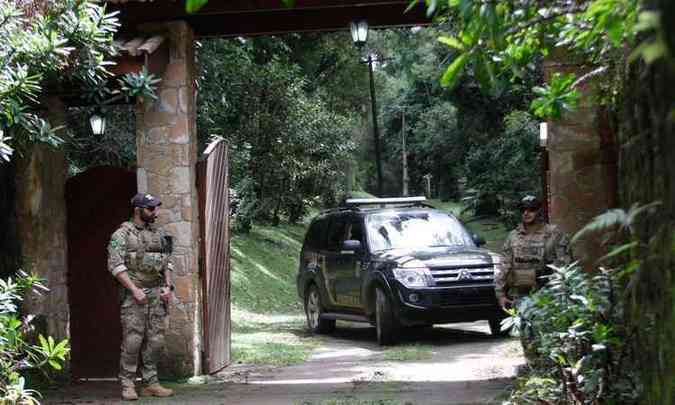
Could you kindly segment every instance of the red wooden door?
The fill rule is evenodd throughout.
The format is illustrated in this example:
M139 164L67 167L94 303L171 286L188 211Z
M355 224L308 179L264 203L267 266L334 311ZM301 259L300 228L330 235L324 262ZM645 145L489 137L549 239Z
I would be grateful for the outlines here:
M203 318L204 328L205 370L209 373L215 373L230 364L231 333L230 294L229 232L228 149L225 141L218 140L211 143L204 153L205 159L199 162L197 167L200 210L200 229L201 237L200 270L203 292Z
M136 191L136 176L134 172L112 167L96 167L69 179L66 184L68 251L68 288L69 296L72 375L77 378L112 377L118 375L121 334L119 306L118 284L107 270L107 245L111 235L121 223L131 217L130 200Z

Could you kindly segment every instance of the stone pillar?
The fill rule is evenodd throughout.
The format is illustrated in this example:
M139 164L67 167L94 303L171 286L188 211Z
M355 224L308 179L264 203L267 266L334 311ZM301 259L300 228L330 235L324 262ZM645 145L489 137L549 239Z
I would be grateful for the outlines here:
M26 295L22 312L38 315L34 322L39 333L45 333L57 339L67 338L69 334L69 308L67 282L67 245L66 222L65 185L67 177L67 163L64 151L55 149L47 145L38 143L30 147L24 156L17 159L16 195L18 231L21 244L24 270L39 275L50 290L39 296L32 293ZM65 125L65 108L58 98L50 98L42 103L48 107L48 119L53 127Z
M174 280L177 301L171 305L166 337L166 349L160 364L160 374L167 376L180 376L195 375L201 373L201 333L199 325L200 318L198 264L198 244L199 232L197 191L195 184L197 151L193 30L184 22L171 22L162 26L163 35L167 35L169 40L170 58L157 91L159 99L138 101L137 110L137 151L138 161L137 180L139 192L148 192L159 197L163 203L160 210L158 222L174 237Z
M548 123L549 132L548 141L550 180L550 222L558 225L572 236L594 217L616 205L616 176L614 136L608 128L607 117L591 99L593 90L592 83L584 82L578 90L582 93L579 107L576 111L564 113L561 119ZM558 51L544 62L544 71L547 81L556 72L566 73L573 72L580 78L589 69L571 61L563 52ZM574 245L575 258L580 260L586 269L592 269L594 262L603 254L597 238L589 238Z

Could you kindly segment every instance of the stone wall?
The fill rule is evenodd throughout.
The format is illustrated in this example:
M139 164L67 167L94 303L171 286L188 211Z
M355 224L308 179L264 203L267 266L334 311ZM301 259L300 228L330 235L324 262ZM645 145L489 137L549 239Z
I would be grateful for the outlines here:
M138 164L137 179L139 192L148 192L159 197L163 203L160 210L158 222L174 237L174 279L177 301L172 305L167 327L166 350L160 365L160 373L183 376L201 373L201 341L198 267L197 263L199 230L197 193L195 184L197 151L193 32L185 22L167 23L160 28L169 37L170 58L158 90L159 99L139 101L137 108L137 150Z
M21 253L23 257L23 268L40 276L50 291L39 296L35 294L27 294L23 308L24 312L39 315L35 323L42 333L46 333L59 339L69 337L69 312L67 282L67 243L66 224L65 183L67 176L67 164L64 152L56 150L44 144L34 144L17 162L16 191L16 207L19 237L21 241ZM65 109L58 99L50 99L45 102L48 108L49 120L53 126L63 125L65 121Z
M550 222L558 225L569 234L573 235L594 217L615 206L617 194L614 137L609 128L606 116L591 100L592 85L588 82L579 87L582 94L579 108L573 112L564 113L560 120L548 122L549 182L550 199L549 204L549 214ZM569 61L561 51L543 63L547 81L554 72L575 72L579 78L587 71L584 67ZM600 257L602 251L596 239L585 239L574 245L575 258L579 259L587 269L592 268L594 261Z

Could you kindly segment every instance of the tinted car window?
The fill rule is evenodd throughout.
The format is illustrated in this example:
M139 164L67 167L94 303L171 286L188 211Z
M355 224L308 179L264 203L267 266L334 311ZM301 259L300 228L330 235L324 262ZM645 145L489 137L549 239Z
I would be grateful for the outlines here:
M342 242L346 234L346 218L340 216L336 216L331 218L327 233L328 235L326 246L327 250L335 251L339 250Z
M328 221L326 217L313 221L306 236L305 242L305 246L314 250L319 250L324 248L325 243L324 238L326 234L326 226Z
M405 212L387 212L379 213L368 216L366 226L372 250L377 251L401 248L413 248L455 246L475 247L475 245L470 235L458 220L450 215L439 212L429 211L407 211Z
M347 228L345 234L345 240L357 240L364 244L365 242L363 231L363 227L361 221L357 218L351 218L347 224Z

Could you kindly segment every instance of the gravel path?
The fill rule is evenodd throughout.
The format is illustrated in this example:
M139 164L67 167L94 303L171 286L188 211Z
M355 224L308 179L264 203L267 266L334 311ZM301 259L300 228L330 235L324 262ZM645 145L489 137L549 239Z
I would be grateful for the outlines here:
M430 357L423 360L393 361L387 359L389 354L375 343L374 329L357 324L339 324L334 334L322 338L323 344L306 363L277 368L261 366L234 365L202 385L180 385L176 387L177 395L169 399L142 399L136 403L156 404L319 405L397 405L484 404L493 403L494 398L504 391L523 359L518 339L491 338L486 321L410 330L401 336L402 349L409 344L418 344L426 354L431 351ZM113 382L88 382L47 394L44 404L120 404L117 384Z

